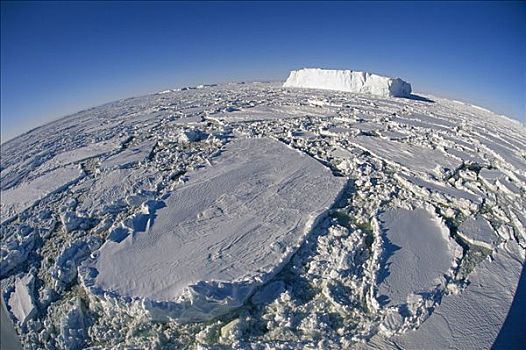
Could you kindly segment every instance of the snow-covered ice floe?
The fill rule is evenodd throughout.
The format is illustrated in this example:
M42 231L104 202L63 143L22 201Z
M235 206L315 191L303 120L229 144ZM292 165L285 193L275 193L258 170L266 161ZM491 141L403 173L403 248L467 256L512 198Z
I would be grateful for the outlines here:
M40 199L71 184L77 180L83 175L81 171L77 166L72 165L55 169L29 182L24 182L18 186L1 192L1 201L2 221L11 217L19 213L25 209L31 206Z
M389 339L380 336L374 337L366 348L370 349L459 349L468 350L497 348L508 349L519 349L518 345L522 346L518 340L524 337L523 330L518 331L522 333L508 334L516 339L503 340L497 347L495 341L501 328L505 322L517 290L518 285L525 259L525 252L515 241L511 241L497 249L493 260L485 260L476 268L471 277L471 283L462 294L445 296L433 315L416 330ZM522 328L516 324L515 328ZM520 293L526 292L522 289ZM523 298L524 294L518 297Z
M306 68L292 71L282 87L322 89L369 94L384 96L406 97L411 95L411 85L399 78L391 78L370 73L348 70L334 70L314 68Z
M382 304L395 305L406 304L408 299L415 295L432 292L436 288L444 288L445 282L444 277L456 264L454 260L462 255L462 250L449 236L449 230L437 215L428 209L420 208L412 210L398 208L387 210L379 215L384 243L381 260L382 265L377 277L378 283L378 298Z
M270 138L236 140L229 143L211 165L188 174L188 180L165 199L163 207L150 217L146 232L133 232L126 237L107 241L84 268L84 281L91 291L99 295L115 296L132 300L141 299L145 308L157 319L173 318L184 322L209 320L242 305L258 285L266 282L276 274L300 245L311 229L333 204L344 188L346 180L332 175L331 171L311 158Z

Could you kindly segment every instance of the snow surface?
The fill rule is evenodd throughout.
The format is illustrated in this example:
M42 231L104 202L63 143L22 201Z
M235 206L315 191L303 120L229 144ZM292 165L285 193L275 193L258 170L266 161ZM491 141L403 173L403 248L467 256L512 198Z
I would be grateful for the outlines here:
M0 328L1 333L0 333L2 349L11 350L15 350L22 349L22 345L21 345L20 341L7 312L4 305L3 299L1 300L0 311L1 315Z
M101 142L99 143L92 143L80 148L63 152L58 154L49 161L44 165L37 170L40 171L45 171L50 168L61 167L70 164L75 163L91 158L110 152L118 147L117 143L111 142Z
M407 299L413 296L433 290L438 285L444 285L443 276L447 274L448 270L453 267L455 259L461 253L460 248L454 243L449 242L449 231L436 215L423 208L411 210L397 208L387 210L379 215L380 224L384 237L384 246L381 259L382 266L378 273L378 288L379 298L384 304L393 305L407 304Z
M521 345L524 283L517 286L526 247L526 128L521 123L466 104L430 96L403 99L333 90L284 88L280 83L257 82L183 88L114 102L80 112L33 130L1 145L0 179L2 206L0 230L0 280L3 301L24 347L41 349L84 348L240 349L459 348L490 348L495 340L507 349L506 337ZM288 178L290 186L272 197L272 182ZM117 281L112 292L95 285L98 277L107 282ZM259 222L259 236L241 235ZM329 179L330 187L318 186L316 179ZM315 221L315 216L331 205L322 219ZM19 284L31 275L35 283ZM102 257L109 264L99 265Z
M376 339L371 343L371 348L389 349L428 349L432 350L449 349L467 350L472 349L488 349L493 348L494 343L510 309L511 304L514 298L523 265L525 260L524 251L516 242L511 241L502 247L498 248L493 261L486 260L479 265L472 275L470 284L461 295L447 295L437 308L431 318L422 324L420 328L389 340L383 339ZM524 334L512 334L517 338L508 340L515 346L506 346L502 348L514 349L519 343L517 339L524 338Z
M230 142L211 166L188 174L188 182L175 190L150 220L146 232L133 233L117 241L108 240L100 249L92 266L98 272L91 289L115 292L120 296L145 299L154 303L171 302L177 304L166 309L167 316L186 322L210 319L242 305L257 285L265 282L277 273L295 251L311 228L338 197L346 181L333 176L329 170L314 160L276 141L269 139L252 139ZM162 312L163 306L156 307L156 315Z
M1 192L1 201L2 221L11 217L19 213L25 209L31 206L38 200L64 187L69 185L79 179L81 172L77 166L66 166L49 172L29 182L26 182L17 187L6 190Z
M15 288L14 292L10 296L8 304L13 314L19 322L23 325L30 319L36 316L37 312L37 309L32 296L33 291L34 287L34 277L30 275L26 275L26 276L19 278L15 281Z
M445 153L441 151L410 144L368 136L358 136L348 141L372 153L388 162L393 162L405 167L418 171L433 174L442 173L442 169L456 169L461 163Z
M128 148L121 152L111 156L104 160L100 165L101 169L125 168L145 160L144 159L149 156L156 142L154 141L148 141L134 147Z
M322 89L359 93L363 93L384 96L408 97L411 93L411 85L399 78L392 78L365 72L346 70L333 70L314 68L305 68L300 70L292 71L282 87Z
M495 232L489 221L480 215L469 218L462 223L459 227L459 232L463 238L474 244L484 245L485 247L489 249L496 244L498 240L498 236Z

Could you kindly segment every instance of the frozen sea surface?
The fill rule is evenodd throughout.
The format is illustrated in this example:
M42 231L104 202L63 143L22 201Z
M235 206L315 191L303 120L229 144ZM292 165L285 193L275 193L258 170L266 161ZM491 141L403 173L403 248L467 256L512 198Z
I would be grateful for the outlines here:
M330 170L309 157L276 141L265 139L236 140L228 144L212 165L188 174L188 181L171 193L162 206L149 220L147 231L133 233L122 240L106 242L98 252L93 266L98 272L92 288L114 292L125 297L140 298L158 302L171 302L179 304L166 310L167 316L186 322L210 319L242 305L256 286L269 280L289 259L318 220L333 204L343 190L346 180L332 175Z
M468 104L429 96L406 98L315 88L282 87L282 82L255 82L180 88L144 96L128 98L85 110L38 128L2 144L0 169L1 209L0 282L7 315L25 348L52 349L108 348L169 349L354 349L367 348L428 349L521 348L524 283L519 284L526 246L526 128L521 123ZM2 319L2 344L7 334Z
M379 215L380 225L384 239L384 244L381 261L383 265L378 274L378 287L379 299L383 302L390 305L404 305L411 296L429 292L446 282L442 278L454 264L454 260L460 251L454 242L449 242L449 232L446 226L436 215L423 208L411 210L397 208L385 211Z
M23 183L16 187L1 192L2 221L11 217L19 213L25 209L31 206L38 200L70 184L79 179L81 172L77 166L71 165L51 171L31 181Z

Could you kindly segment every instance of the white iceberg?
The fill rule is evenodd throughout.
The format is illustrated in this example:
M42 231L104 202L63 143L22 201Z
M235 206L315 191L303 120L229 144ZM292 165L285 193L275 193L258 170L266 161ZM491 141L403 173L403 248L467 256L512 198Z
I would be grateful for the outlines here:
M385 96L406 97L411 94L411 85L399 78L394 78L382 76L370 73L347 70L334 70L314 68L306 68L299 70L291 71L289 76L283 86L284 87L305 88L333 90L357 93L361 93Z

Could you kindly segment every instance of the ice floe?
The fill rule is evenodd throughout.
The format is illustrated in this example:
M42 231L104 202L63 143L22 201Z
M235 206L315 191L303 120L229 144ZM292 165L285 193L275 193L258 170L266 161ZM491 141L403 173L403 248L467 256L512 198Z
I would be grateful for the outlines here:
M33 298L35 277L32 275L27 275L16 279L14 292L10 296L8 304L13 314L23 327L26 323L26 322L36 316L38 311Z
M151 226L143 233L134 232L130 235L106 242L97 254L92 266L98 272L91 288L115 293L121 296L149 300L156 309L166 308L166 316L187 322L211 319L243 304L255 287L271 278L287 261L319 218L333 203L345 185L345 179L334 177L329 170L314 160L271 139L250 139L230 142L210 167L190 173L188 181L165 199L164 208L157 210Z
M423 208L419 208L412 210L397 208L387 210L379 215L380 225L382 231L383 243L381 262L382 265L378 273L378 288L379 298L384 304L398 305L407 303L407 299L414 295L429 293L438 288L444 288L445 284L444 275L456 265L456 258L461 257L461 248L449 238L449 230L441 220L433 213Z
M38 200L73 183L81 177L81 170L76 166L66 166L47 173L29 182L20 184L19 186L1 192L2 221L15 215L34 204Z

